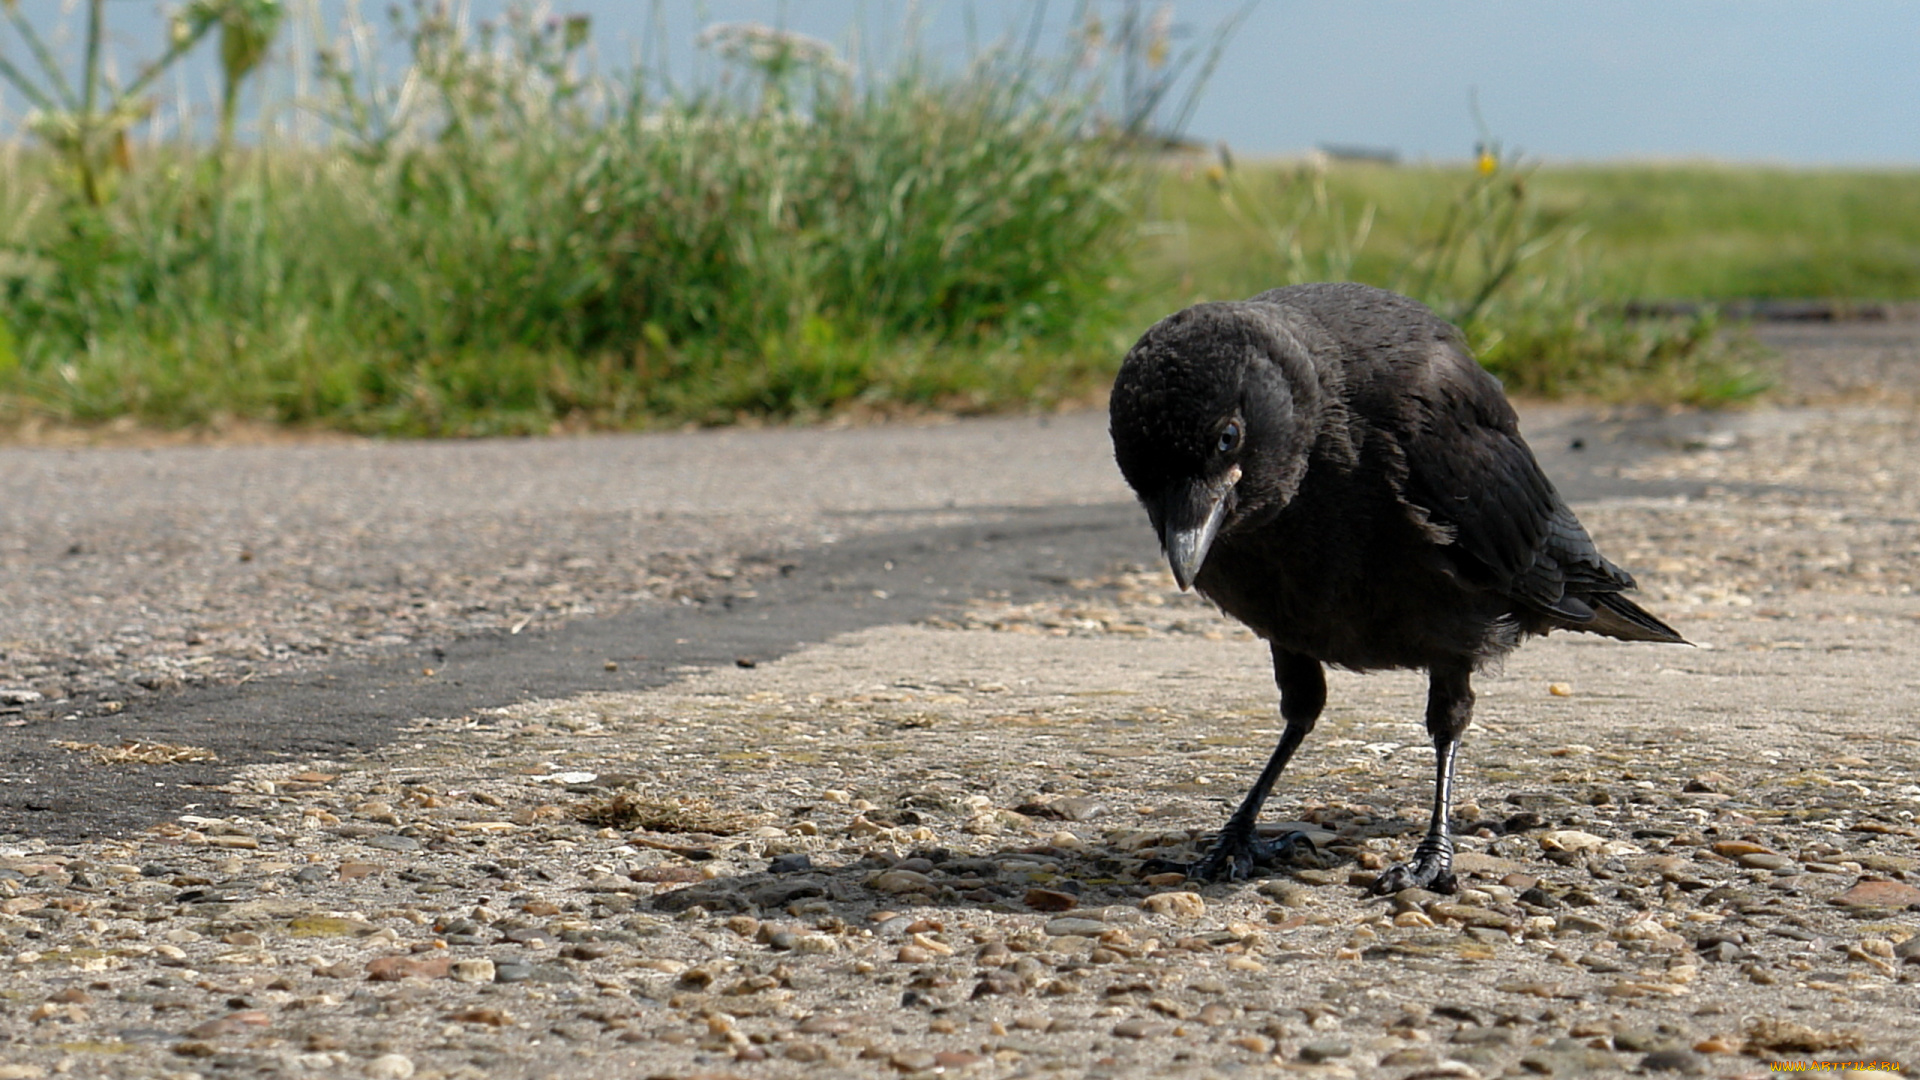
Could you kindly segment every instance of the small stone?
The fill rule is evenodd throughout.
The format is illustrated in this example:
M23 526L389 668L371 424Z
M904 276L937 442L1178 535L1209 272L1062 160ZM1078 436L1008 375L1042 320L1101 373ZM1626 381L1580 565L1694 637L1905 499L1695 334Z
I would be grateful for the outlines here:
M1145 884L1157 888L1165 888L1184 884L1188 879L1184 872L1171 871L1149 875L1142 880Z
M492 960L484 958L470 958L454 961L450 967L450 974L454 980L465 983L490 983L496 980L496 965Z
M931 877L918 871L893 869L881 873L869 882L870 887L878 891L893 894L898 894L933 891L934 886Z
M1456 853L1453 864L1456 875L1464 876L1473 875L1490 877L1524 871L1526 866L1515 860L1487 854L1483 852L1461 851ZM1503 827L1509 832L1517 831L1510 823Z
M1229 1044L1248 1051L1258 1055L1267 1055L1273 1051L1274 1045L1273 1040L1261 1035L1243 1035L1228 1040Z
M1617 1064L1611 1054L1583 1046L1572 1040L1557 1040L1554 1047L1524 1055L1519 1064L1527 1071L1541 1075L1558 1076L1576 1075L1608 1068Z
M975 999L993 995L1018 996L1026 993L1027 985L1024 979L1013 971L1002 968L991 969L984 973L972 992L971 996Z
M1142 909L1152 913L1183 919L1193 919L1201 917L1206 911L1205 900L1196 892L1180 891L1154 894L1143 899L1140 905Z
M185 1032L186 1037L194 1039L214 1039L268 1026L271 1022L267 1013L255 1010L247 1010L196 1025Z
M447 1019L457 1022L501 1028L513 1026L515 1021L510 1014L496 1008L476 1007L455 1012L448 1015Z
M1464 1045L1510 1045L1514 1040L1514 1033L1507 1028L1488 1026L1465 1027L1455 1032L1451 1039L1452 1043Z
M438 979L447 977L451 969L452 959L444 954L439 956L427 956L423 957L411 955L381 957L369 962L366 967L369 979L375 981L398 981L409 978Z
M1610 929L1605 922L1581 914L1567 914L1556 917L1555 921L1556 929L1573 933L1601 933Z
M1142 1018L1131 1018L1117 1023L1112 1030L1112 1034L1118 1037L1136 1039L1152 1038L1167 1034L1171 1030L1169 1025L1152 1021Z
M415 1067L412 1061L406 1056L396 1053L387 1053L370 1060L365 1069L365 1075L376 1080L407 1080L415 1074Z
M1267 896L1283 907L1307 907L1313 902L1311 890L1304 888L1297 883L1278 878L1270 878L1261 882L1257 890L1261 894Z
M1028 890L1024 897L1024 903L1033 910L1045 912L1062 912L1070 910L1077 906L1078 898L1071 893L1035 887Z
M1739 855L1736 860L1742 867L1774 871L1788 869L1795 865L1794 860L1786 856L1767 852L1756 852Z
M1655 1031L1641 1028L1626 1028L1613 1032L1612 1043L1615 1050L1634 1052L1647 1052L1672 1048L1676 1041Z
M808 955L824 955L836 953L840 947L838 939L825 934L814 933L799 935L792 944L792 950L797 953Z
M981 1054L965 1051L942 1051L934 1054L934 1068L939 1069L964 1069L986 1060Z
M1313 1064L1347 1056L1352 1052L1350 1044L1335 1040L1325 1040L1308 1043L1301 1046L1299 1052L1300 1060Z
M513 961L496 961L494 981L498 983L512 983L529 981L533 975L533 965L525 962Z
M350 860L341 863L338 869L338 875L341 880L357 880L379 873L383 868L378 864L361 861Z
M1426 913L1436 920L1448 920L1470 927L1487 928L1507 932L1517 929L1518 925L1514 919L1491 910L1471 905L1442 901L1437 901L1426 905Z
M423 846L421 841L413 837L395 834L371 836L362 842L368 847L395 852L413 852L422 850Z
M1210 1027L1222 1026L1233 1018L1234 1012L1230 1007L1217 1002L1202 1006L1195 1018L1201 1023Z
M1738 858L1743 855L1762 854L1775 854L1771 850L1762 845L1746 841L1735 841L1719 841L1711 845L1711 850L1716 854L1729 858Z
M899 1071L909 1073L926 1071L935 1068L937 1064L937 1057L934 1053L924 1050L906 1050L894 1053L889 1058L889 1064Z
M1044 932L1051 937L1074 936L1096 937L1108 929L1108 925L1097 919L1074 916L1051 919L1044 925Z
M1705 1072L1705 1062L1699 1054L1685 1049L1669 1049L1650 1052L1643 1057L1640 1064L1642 1069L1649 1072L1674 1072L1686 1075L1697 1075Z
M1178 1001L1167 997L1156 997L1148 1000L1148 1007L1164 1015L1176 1020L1183 1020L1189 1018L1191 1012L1185 1005Z
M1832 898L1831 903L1848 907L1892 907L1901 908L1920 903L1920 888L1900 882L1883 880L1879 881L1864 881Z
M1543 850L1552 851L1574 852L1597 849L1606 843L1605 838L1585 831L1569 829L1547 831L1538 838Z
M787 874L807 871L813 869L810 856L802 851L777 856L769 863L768 872L774 874Z

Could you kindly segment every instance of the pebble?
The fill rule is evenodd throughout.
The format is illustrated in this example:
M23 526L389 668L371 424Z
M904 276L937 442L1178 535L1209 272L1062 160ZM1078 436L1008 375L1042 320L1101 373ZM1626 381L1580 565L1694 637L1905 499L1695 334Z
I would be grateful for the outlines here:
M906 1050L891 1054L888 1059L890 1066L904 1073L924 1072L935 1068L938 1063L935 1053L924 1050Z
M1071 893L1035 887L1027 890L1022 902L1034 910L1045 912L1061 912L1070 910L1078 906L1078 898Z
M1849 907L1904 907L1920 903L1920 887L1894 881L1877 880L1862 882L1831 899L1832 904Z
M374 1058L368 1063L364 1071L365 1075L376 1080L408 1080L415 1075L415 1066L411 1059L400 1053L387 1053Z
M1134 1039L1144 1039L1162 1036L1172 1031L1170 1025L1141 1018L1131 1018L1120 1022L1113 1027L1112 1034L1118 1037Z
M1303 1061L1315 1064L1350 1055L1352 1051L1351 1045L1345 1041L1327 1040L1306 1043L1299 1048L1299 1058Z
M774 874L787 874L808 871L814 868L809 854L802 852L796 852L777 856L770 861L767 872Z
M930 892L934 888L932 880L927 874L912 870L892 869L879 874L869 882L870 886L877 891L893 894L900 894L918 892Z
M1108 929L1107 924L1097 919L1073 916L1051 919L1044 925L1044 931L1047 935L1056 937L1069 936L1096 937Z
M516 961L496 961L494 979L498 983L514 983L528 981L533 977L533 964Z
M366 846L393 852L416 852L422 850L424 846L421 841L414 837L396 834L370 836L362 841Z
M448 977L452 966L452 959L444 954L437 956L416 957L411 955L381 957L369 962L366 966L368 978L374 981L399 981L410 978L437 979Z
M1519 1063L1523 1069L1539 1075L1558 1076L1576 1075L1610 1068L1616 1064L1613 1054L1585 1046L1572 1039L1556 1040L1546 1049L1533 1052L1522 1056Z
M1673 1072L1685 1075L1697 1075L1706 1072L1706 1063L1700 1054L1684 1049L1668 1049L1649 1052L1641 1059L1640 1066L1646 1072Z
M490 983L495 981L497 977L496 965L492 960L485 958L468 958L454 961L450 966L449 972L453 979L463 983Z
M1153 894L1143 899L1140 905L1142 909L1152 913L1182 919L1195 919L1203 916L1207 908L1204 899L1197 893L1186 891Z

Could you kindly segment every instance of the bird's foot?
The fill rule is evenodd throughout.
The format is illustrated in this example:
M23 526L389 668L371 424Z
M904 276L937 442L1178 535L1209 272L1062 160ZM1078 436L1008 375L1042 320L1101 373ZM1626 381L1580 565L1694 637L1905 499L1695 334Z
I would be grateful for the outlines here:
M1251 831L1244 833L1230 829L1222 832L1215 844L1200 860L1184 868L1190 879L1207 881L1218 880L1238 881L1252 878L1257 867L1271 867L1290 860L1297 853L1311 853L1317 850L1307 833L1295 830L1271 840L1262 840Z
M1458 888L1451 866L1454 851L1451 838L1441 835L1428 834L1417 847L1412 860L1388 868L1374 883L1370 891L1377 895L1391 895L1410 888L1421 888L1444 894L1453 894Z

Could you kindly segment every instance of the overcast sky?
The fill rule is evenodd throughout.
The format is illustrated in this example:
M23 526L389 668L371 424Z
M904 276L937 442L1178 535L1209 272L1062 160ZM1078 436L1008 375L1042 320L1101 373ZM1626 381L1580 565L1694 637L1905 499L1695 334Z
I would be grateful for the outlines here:
M1489 129L1508 144L1552 160L1697 157L1806 164L1920 164L1920 2L1909 0L1608 0L1578 3L1545 0L1259 0L1229 45L1189 127L1195 138L1226 141L1244 155L1296 152L1326 142L1390 148L1409 158L1463 158L1477 137L1468 102L1475 91ZM1049 23L1043 37L1058 44L1074 0L1047 3L880 0L556 0L553 11L589 13L603 58L622 62L660 25L647 48L685 76L697 61L691 41L703 21L760 21L806 32L845 47L859 27L867 56L882 55L911 11L921 12L924 50L956 61L964 57L969 21L980 39L993 39L1039 10ZM150 55L160 27L154 0L112 0L118 42L128 55ZM1203 35L1240 7L1238 0L1183 0L1172 5L1177 23ZM71 0L23 0L22 8L44 25ZM0 32L0 49L17 64L25 60L18 40ZM498 13L500 0L472 0L477 15Z

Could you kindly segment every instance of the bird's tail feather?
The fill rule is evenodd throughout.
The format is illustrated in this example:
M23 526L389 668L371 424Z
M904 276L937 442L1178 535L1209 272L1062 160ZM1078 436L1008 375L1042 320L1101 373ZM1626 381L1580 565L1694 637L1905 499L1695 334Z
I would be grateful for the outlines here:
M1579 629L1624 640L1690 644L1678 632L1633 602L1616 593L1593 593L1583 597L1594 607L1594 618Z

